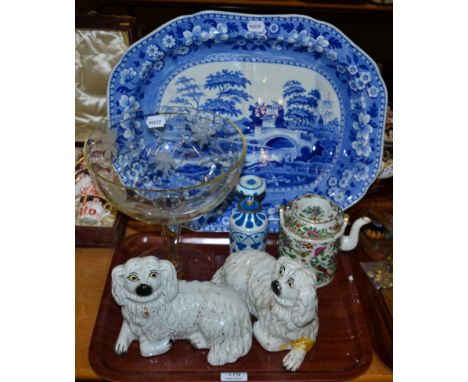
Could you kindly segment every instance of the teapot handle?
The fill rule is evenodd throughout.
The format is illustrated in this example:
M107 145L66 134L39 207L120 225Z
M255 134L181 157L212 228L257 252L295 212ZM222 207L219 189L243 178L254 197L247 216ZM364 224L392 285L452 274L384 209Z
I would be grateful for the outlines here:
M280 227L283 227L284 225L284 211L286 207L284 205L280 205L279 210L279 215Z

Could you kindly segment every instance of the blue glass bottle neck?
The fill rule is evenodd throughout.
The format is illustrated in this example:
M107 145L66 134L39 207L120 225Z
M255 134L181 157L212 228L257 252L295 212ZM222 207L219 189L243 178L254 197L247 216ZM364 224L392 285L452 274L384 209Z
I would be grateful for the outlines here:
M243 196L241 200L239 201L238 206L239 209L244 212L256 212L261 210L261 203L259 200L252 196Z

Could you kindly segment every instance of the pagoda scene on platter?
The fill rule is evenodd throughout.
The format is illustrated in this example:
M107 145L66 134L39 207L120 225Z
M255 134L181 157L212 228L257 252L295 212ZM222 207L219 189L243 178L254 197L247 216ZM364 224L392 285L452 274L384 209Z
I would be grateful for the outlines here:
M289 77L272 75L272 69L278 71L278 65L262 63L257 64L258 71L248 79L241 70L221 68L219 63L211 63L200 66L207 66L206 70L185 70L175 77L166 89L163 101L179 106L183 105L212 112L229 118L243 131L248 143L246 160L243 173L259 176L267 180L267 185L272 192L284 191L284 187L302 187L313 184L331 165L340 143L341 116L338 98L334 89L324 77L317 72L293 66L288 66ZM261 86L262 78L268 81L269 87ZM301 79L288 79L292 76ZM272 92L272 82L275 86Z

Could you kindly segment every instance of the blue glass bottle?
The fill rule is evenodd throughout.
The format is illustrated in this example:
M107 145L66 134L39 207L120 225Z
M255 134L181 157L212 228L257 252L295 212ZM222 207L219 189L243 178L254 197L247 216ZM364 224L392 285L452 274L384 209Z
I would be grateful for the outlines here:
M266 188L265 180L255 175L249 175L241 177L236 189L239 195L239 201L236 207L232 211L230 219L230 243L231 253L246 249L252 249L263 250L265 249L268 232L268 219L267 215L262 209L261 200Z

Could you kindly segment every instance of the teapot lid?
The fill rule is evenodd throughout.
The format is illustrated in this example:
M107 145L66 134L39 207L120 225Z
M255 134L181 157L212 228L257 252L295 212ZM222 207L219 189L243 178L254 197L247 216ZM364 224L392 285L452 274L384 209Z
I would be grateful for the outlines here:
M290 202L284 211L284 228L303 239L317 241L330 240L334 240L342 235L347 224L347 220L343 212L337 204L323 196L312 194L305 194Z
M341 220L343 216L343 213L339 206L332 201L319 195L311 194L307 194L294 200L291 206L292 212L300 219L308 221L317 224L327 223L336 220Z

